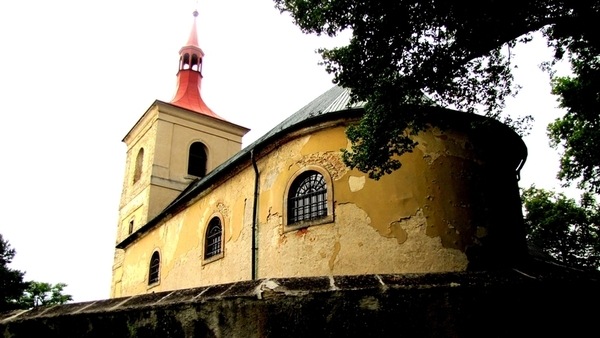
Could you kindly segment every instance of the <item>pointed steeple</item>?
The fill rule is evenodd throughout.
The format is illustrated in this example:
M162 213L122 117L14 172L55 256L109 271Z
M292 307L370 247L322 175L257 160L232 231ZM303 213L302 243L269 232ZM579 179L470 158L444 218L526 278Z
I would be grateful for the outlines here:
M180 107L205 115L223 120L225 120L216 114L206 105L201 96L202 65L204 54L198 44L197 30L196 25L196 19L199 12L193 11L194 21L187 44L180 49L179 68L177 76L177 89L171 103Z

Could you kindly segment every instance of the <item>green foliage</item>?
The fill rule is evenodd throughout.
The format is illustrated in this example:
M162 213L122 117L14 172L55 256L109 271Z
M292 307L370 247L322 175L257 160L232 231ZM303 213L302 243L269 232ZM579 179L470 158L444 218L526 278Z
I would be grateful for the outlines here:
M63 304L69 301L72 301L72 296L63 294L63 290L67 285L63 283L58 283L54 285L48 283L31 281L28 288L25 291L20 300L20 302L23 308L33 308L41 306L58 305Z
M598 269L600 265L600 230L599 226L600 214L596 201L588 194L584 194L579 205L575 200L566 198L563 194L559 194L531 187L522 191L522 202L526 211L525 222L527 238L547 253L559 261L567 265L588 268Z
M134 338L138 336L137 334L137 330L135 326L133 326L128 320L127 325L127 327L129 332L129 336L130 338Z
M20 308L19 299L28 286L27 282L23 281L24 273L18 270L10 269L8 266L12 261L16 252L7 241L4 240L0 233L0 311L5 311Z
M508 6L505 1L491 0L480 6L466 1L394 0L274 0L278 9L291 14L295 23L306 33L335 35L344 30L352 30L352 37L348 45L337 48L319 50L327 71L334 75L334 81L343 87L351 89L353 102L368 102L365 119L347 132L353 148L344 154L345 164L369 173L370 177L377 178L400 167L397 155L413 150L415 144L407 137L427 127L427 118L415 106L432 105L425 95L440 105L470 112L479 112L499 119L507 97L517 93L518 87L513 83L511 50L519 42L524 43L531 40L530 33L544 30L551 44L559 51L569 54L565 37L574 36L598 22L600 0L563 1L527 0L519 2L518 6ZM509 117L503 120L517 129L526 129L529 116L514 120Z
M596 193L600 193L600 39L594 33L592 36L582 35L569 36L556 39L557 58L568 53L574 77L554 77L552 83L552 93L558 96L559 106L566 109L565 116L557 119L547 127L552 146L563 150L560 169L558 177L568 184L572 182L578 181L578 187ZM562 33L549 30L549 34L557 35Z
M395 157L389 157L396 155L401 155L406 152L411 152L417 143L407 137L407 130L419 130L423 127L416 125L416 121L397 121L394 123L389 123L390 120L394 120L398 115L390 114L391 110L389 105L372 106L370 102L365 106L367 107L365 115L357 126L350 126L347 130L347 135L352 144L351 152L342 148L343 160L352 168L358 168L361 172L369 173L369 178L378 179L382 176L400 168L401 164L399 160ZM369 134L362 134L365 129L372 130ZM413 112L419 111L416 108Z
M23 281L25 273L8 267L15 255L15 251L8 242L4 240L0 233L0 312L17 309L26 309L41 306L63 304L72 300L72 296L63 294L64 289L67 285L63 283L59 283L54 285L47 283L43 283L32 281L27 282Z

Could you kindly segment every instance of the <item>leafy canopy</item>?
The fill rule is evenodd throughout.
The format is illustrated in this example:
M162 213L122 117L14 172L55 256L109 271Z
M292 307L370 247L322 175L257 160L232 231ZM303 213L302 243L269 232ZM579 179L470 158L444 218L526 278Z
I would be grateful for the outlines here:
M64 283L58 283L54 285L48 283L31 281L29 286L25 291L20 300L21 306L24 308L33 308L43 306L63 304L69 301L72 301L72 296L63 294L64 289L67 285Z
M63 294L66 284L60 283L54 285L47 283L32 281L24 282L24 272L17 270L8 267L16 253L7 241L3 239L3 237L0 233L0 312L18 309L27 309L42 306L63 304L72 300L72 295Z
M598 27L592 27L577 34L553 30L548 31L555 36L556 57L558 58L567 53L574 76L568 77L555 77L552 82L552 93L558 96L559 106L566 109L566 114L549 125L548 132L552 145L556 148L563 150L558 177L568 183L578 181L578 187L596 193L600 193L600 37L597 33Z
M347 133L352 145L351 150L344 153L345 162L377 179L401 166L396 156L412 150L416 144L407 137L425 128L428 120L425 110L420 108L432 104L432 100L424 99L424 94L440 105L499 118L507 97L517 93L518 87L513 83L511 49L519 42L531 41L530 33L543 30L551 45L560 48L562 38L582 33L598 23L600 0L561 1L555 0L525 0L510 6L504 1L491 0L482 5L475 5L471 2L454 0L274 0L278 9L283 12L289 12L298 26L306 33L335 35L346 29L352 30L352 37L348 45L339 48L319 50L327 71L334 75L334 81L343 87L351 89L353 101L367 102L362 123L348 129ZM509 117L504 120L517 129L525 128L530 117L513 120Z
M4 240L2 235L0 233L0 311L11 310L20 308L19 299L28 286L28 283L23 280L25 273L18 270L12 269L8 266L12 261L16 253L14 249L10 245L8 241Z
M526 212L525 223L527 238L538 246L544 251L559 261L567 265L595 269L600 268L600 211L596 202L589 194L584 194L579 204L563 195L541 189L531 187L522 191L522 201Z

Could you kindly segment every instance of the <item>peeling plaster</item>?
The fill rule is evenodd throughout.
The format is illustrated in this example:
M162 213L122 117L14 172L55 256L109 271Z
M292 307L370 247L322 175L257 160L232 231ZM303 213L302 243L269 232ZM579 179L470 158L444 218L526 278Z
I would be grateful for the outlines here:
M309 165L313 165L322 167L326 169L331 175L333 180L336 181L345 175L349 170L349 169L343 162L341 158L341 154L338 150L338 152L321 152L308 155L304 156L299 160L294 163L300 167L304 167Z
M334 245L334 247L332 255L329 261L329 268L332 272L333 270L335 261L341 249L341 245L340 242L335 242Z
M454 271L464 270L468 262L465 254L458 250L444 248L439 237L433 238L426 235L427 221L420 209L413 217L397 221L397 227L406 233L407 240L400 245L397 238L382 237L368 225L369 218L365 212L352 203L340 205L337 211L339 218L345 220L338 224L340 248L332 274L344 274L344 271L352 271L359 274L376 273L389 273L390 271L409 272ZM387 258L382 259L382 255Z
M390 223L389 228L388 226L390 236L388 237L393 237L397 239L398 244L402 244L407 241L408 236L407 232L403 229L402 230L401 222L403 221L395 221Z
M264 175L262 187L260 187L264 190L267 190L271 189L271 188L282 171L283 170L282 166L277 166L277 167L269 171Z
M415 147L423 151L423 157L428 164L436 160L441 155L452 155L467 159L474 159L473 152L469 144L467 135L461 133L445 132L441 132L436 126L427 132L421 132L414 138L419 144Z
M466 248L480 243L479 239L488 236L489 224L494 221L488 210L498 208L490 203L485 191L491 178L482 174L485 170L464 134L451 132L422 132L416 138L420 146L399 158L403 165L401 169L376 181L369 179L362 173L348 168L343 164L339 149L349 144L342 127L320 130L309 136L302 136L281 145L257 161L262 173L258 209L258 278L423 272L464 271L468 263L465 253ZM177 214L128 248L120 268L115 264L114 284L118 283L117 269L123 269L121 287L123 295L145 293L149 255L157 246L165 260L163 279L152 291L159 291L250 279L250 256L254 171L249 167L215 188L185 211ZM334 222L314 226L283 234L285 190L292 176L304 166L320 166L329 172L333 181ZM226 224L224 258L202 266L202 241L208 218L216 209L223 214ZM365 300L365 306L373 306Z
M357 192L363 189L365 185L365 176L350 176L348 180L349 187L351 192Z
M266 218L266 222L271 224L275 223L278 226L282 224L282 216L277 212L271 213L272 208L269 208L269 212Z

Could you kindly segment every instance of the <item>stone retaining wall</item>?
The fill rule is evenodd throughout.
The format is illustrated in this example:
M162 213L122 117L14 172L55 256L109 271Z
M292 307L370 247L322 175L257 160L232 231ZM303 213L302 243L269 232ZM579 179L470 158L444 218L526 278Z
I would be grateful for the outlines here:
M5 337L286 337L511 337L530 335L577 336L596 332L595 324L598 314L597 306L600 300L598 280L579 273L542 270L524 272L513 269L504 271L427 274L347 276L258 280L81 303L0 314L0 333Z

